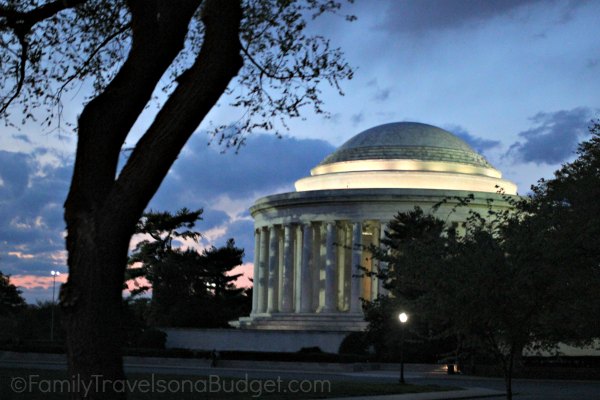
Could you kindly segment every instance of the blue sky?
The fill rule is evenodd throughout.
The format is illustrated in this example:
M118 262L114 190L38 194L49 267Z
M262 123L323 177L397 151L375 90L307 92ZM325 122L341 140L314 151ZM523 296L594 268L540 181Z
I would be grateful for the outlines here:
M577 143L585 138L590 119L600 117L600 42L597 38L597 17L600 13L600 2L569 0L433 1L360 0L345 9L359 18L352 24L337 16L315 21L312 31L330 37L335 45L342 47L356 71L354 79L343 84L344 97L337 96L336 91L323 87L323 98L332 118L306 114L304 119L291 121L281 140L272 134L254 133L239 153L225 152L214 143L208 147L207 122L234 123L242 111L229 108L225 97L220 107L214 109L184 150L150 205L155 210L175 210L181 207L205 209L204 219L197 227L205 234L202 245L222 245L231 236L246 250L246 271L252 260L252 221L247 210L257 197L293 190L293 181L308 174L310 168L350 137L373 126L394 121L417 121L446 128L468 141L524 193L541 177L550 177L559 164L572 159ZM51 297L49 270L66 271L63 236L62 205L68 187L76 141L72 132L47 132L33 123L19 128L2 127L0 135L0 269L20 283L29 302ZM64 117L73 119L81 110L84 94L78 92L68 97ZM152 108L141 118L127 145L131 145L152 116Z

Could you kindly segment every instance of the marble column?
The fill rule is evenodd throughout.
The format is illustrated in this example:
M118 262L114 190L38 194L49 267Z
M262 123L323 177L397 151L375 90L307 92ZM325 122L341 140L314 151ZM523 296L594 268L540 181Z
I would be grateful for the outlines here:
M295 245L294 275L294 312L300 312L301 308L301 304L302 276L301 277L302 269L303 238L303 227L301 224L297 224L295 230L296 230Z
M305 313L311 312L312 302L312 277L311 270L313 246L312 239L312 227L310 223L308 223L303 226L303 242L302 251L301 274L300 284L301 288L300 301L300 312Z
M284 236L283 241L283 278L281 310L283 312L292 312L293 307L294 281L294 261L293 234L292 227L287 223L284 227L283 232Z
M260 235L259 230L255 229L254 234L254 255L253 278L253 293L252 302L252 314L257 312L258 308L259 277L260 243Z
M327 255L326 242L326 223L322 221L319 228L318 247L316 252L318 259L317 278L315 283L317 289L315 298L316 304L316 312L320 312L324 311L326 299L326 259Z
M380 242L379 246L383 249L385 248L383 241L385 237L385 228L386 224L383 222L381 222L380 227ZM378 279L378 293L383 296L388 296L389 292L383 287L384 280L382 279ZM379 261L379 269L381 270L385 270L387 266L388 265L384 262Z
M325 236L321 234L322 223L318 222L314 222L312 225L312 253L310 266L312 291L311 312L320 312L322 304L320 300L321 291L323 291L323 303L324 301L324 282L321 282L321 278L324 280L324 272L322 277L321 276L325 256L324 251L324 245L321 240ZM323 247L323 253L320 252Z
M347 228L345 223L341 223L337 235L338 239L337 248L337 299L338 303L337 306L340 311L346 311L348 305L346 300L347 294L348 278L347 273L349 261L347 255L349 243L347 236Z
M361 287L362 277L361 279L362 272L359 267L360 267L362 259L362 224L359 222L353 222L352 227L352 246L351 269L352 273L351 282L350 305L350 312L356 313L361 311L361 303L360 299L361 295Z
M279 268L279 257L278 252L279 248L278 237L278 229L274 226L269 226L269 263L268 268L269 272L268 279L268 293L267 312L278 312L277 305L279 280L278 276Z
M335 243L336 235L336 226L334 222L326 222L326 231L325 248L326 252L325 263L325 297L324 312L332 312L336 311L337 302L336 277L336 268L337 264Z
M282 225L278 232L278 245L277 276L278 278L276 283L277 287L277 293L276 306L275 306L278 311L282 310L283 283L284 256L284 228Z
M371 291L371 300L375 300L378 296L379 292L379 278L375 275L370 275ZM376 248L380 246L380 227L376 226L373 230L373 244ZM371 273L376 274L378 273L380 261L375 259L371 256Z
M262 313L266 312L267 306L267 293L268 271L267 255L268 255L267 231L264 227L259 229L259 236L260 234L259 244L260 250L257 286L258 290L257 300L258 302L257 313Z

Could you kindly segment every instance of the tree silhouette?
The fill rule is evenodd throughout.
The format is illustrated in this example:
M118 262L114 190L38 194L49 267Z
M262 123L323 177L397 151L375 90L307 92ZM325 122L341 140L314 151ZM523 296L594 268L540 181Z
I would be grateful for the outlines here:
M60 293L62 319L66 329L69 372L87 381L98 375L107 380L123 380L121 348L122 285L127 262L128 244L138 221L186 142L225 92L231 105L242 108L243 116L233 131L218 125L214 130L220 140L231 146L240 146L246 133L256 128L272 129L278 121L299 117L306 106L324 113L320 92L323 83L339 88L339 81L352 77L352 71L344 61L341 52L321 36L307 34L307 23L317 16L340 11L340 2L328 0L286 1L268 0L37 0L23 1L3 0L0 4L0 67L5 78L0 84L0 111L9 123L17 118L13 105L20 104L23 120L41 118L43 123L64 129L61 111L63 94L70 89L93 86L75 125L78 138L73 176L65 206L69 276ZM119 157L135 123L160 89L164 89L164 99L154 117L132 149L122 169L118 169ZM94 391L92 398L119 398L125 394Z
M233 239L229 239L226 245L220 248L212 247L199 252L191 247L185 250L173 246L173 240L197 240L201 233L191 230L196 220L200 218L201 210L193 212L183 208L174 215L167 212L146 212L138 225L136 233L149 235L151 239L143 240L138 243L129 260L130 267L127 271L126 279L145 278L152 286L139 286L131 292L135 296L152 288L149 322L156 326L203 327L228 327L228 321L238 318L249 311L248 303L250 298L245 295L245 289L236 287L234 283L242 274L227 275L232 269L242 264L244 250L236 247Z

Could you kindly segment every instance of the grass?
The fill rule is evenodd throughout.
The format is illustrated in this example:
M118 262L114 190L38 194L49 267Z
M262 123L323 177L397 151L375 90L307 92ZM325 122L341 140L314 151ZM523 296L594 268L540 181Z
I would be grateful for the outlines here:
M247 399L256 398L273 400L280 399L323 399L337 397L362 396L370 396L409 393L416 393L451 390L447 387L375 383L360 381L306 380L256 379L230 378L213 375L209 376L199 376L143 373L145 374L128 374L128 386L137 388L128 394L128 399L186 400L203 398L216 399ZM75 381L70 381L65 371L33 369L18 369L0 368L0 400L21 399L25 400L38 399L51 400L68 398L68 386L79 384ZM32 382L33 386L22 393L17 393L11 389L11 383L15 385ZM119 390L126 389L123 382L115 383Z

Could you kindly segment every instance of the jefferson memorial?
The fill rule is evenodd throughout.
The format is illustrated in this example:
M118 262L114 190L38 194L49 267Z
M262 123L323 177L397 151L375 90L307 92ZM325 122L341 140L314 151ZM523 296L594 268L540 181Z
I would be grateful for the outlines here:
M516 195L515 183L502 179L502 174L465 142L448 131L426 124L410 122L398 122L373 127L354 136L310 171L310 175L297 181L294 192L273 195L258 199L250 210L255 221L254 278L253 305L251 315L231 323L241 329L346 332L365 329L360 298L371 300L386 292L376 277L362 277L358 265L376 273L379 266L366 249L371 245L378 246L388 221L397 213L411 210L418 205L426 212L442 200L448 199L435 214L456 225L467 218L468 208L460 207L453 213L454 197L462 198L472 193L474 197L469 208L485 211L491 198L493 208L505 208L509 206L498 192L500 187L508 195Z

